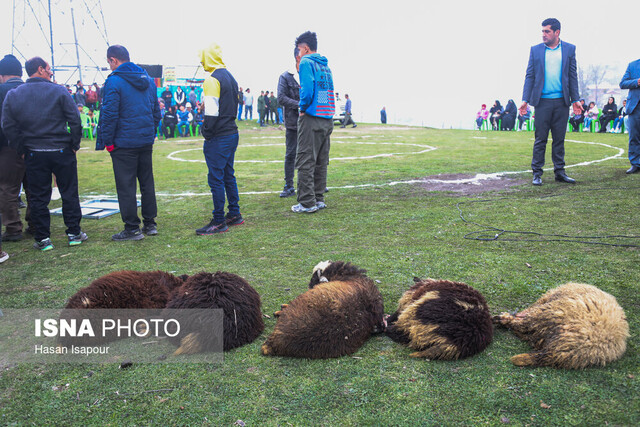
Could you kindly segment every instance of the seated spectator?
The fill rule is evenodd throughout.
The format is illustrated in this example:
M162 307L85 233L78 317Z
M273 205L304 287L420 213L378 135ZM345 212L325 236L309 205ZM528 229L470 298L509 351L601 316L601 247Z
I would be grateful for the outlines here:
M513 100L511 98L507 104L503 113L501 117L502 122L501 123L501 130L510 131L514 129L517 114L517 108Z
M525 114L523 115L521 111L518 112L518 130L521 131L522 129L523 124L531 118L531 108L529 104L527 104L527 106Z
M585 111L585 100L580 98L580 105L572 105L571 118L570 116L569 122L572 127L572 132L579 132L579 127L584 121L585 115L584 117Z
M483 121L488 119L489 115L489 112L486 107L486 104L482 104L481 108L482 109L477 112L476 118L476 122L478 130L481 130L482 125ZM385 115L383 123L386 123L386 112L385 110ZM384 106L383 109L384 111Z
M614 97L610 97L605 105L602 110L602 114L599 119L600 123L600 128L599 133L605 133L607 129L607 125L616 118L618 110L615 101Z
M593 101L589 103L589 108L588 108L584 118L584 129L590 130L590 126L592 121L597 119L597 118L599 114L599 110Z
M499 121L503 112L503 108L498 100L496 100L494 104L490 110L490 121L492 125L492 129L494 130L498 130L499 126Z
M626 132L627 126L626 120L627 115L626 106L627 100L625 99L622 106L619 110L618 113L618 117L615 119L613 127L612 132L617 133L621 133L622 131L622 127L624 124L624 128Z
M96 132L95 127L96 129L98 123L94 114L94 110L90 109L87 114L87 124L91 126L92 135L96 135Z
M186 107L181 104L177 113L178 120L178 130L181 137L186 137L188 132L188 128L192 119L191 113L184 108ZM191 109L190 103L187 103L189 110Z
M178 122L176 114L176 105L172 106L166 111L162 121L162 128L165 138L173 138L175 133L175 129Z
M201 135L201 127L203 123L204 119L204 105L198 102L196 110L193 114L192 128L194 136Z

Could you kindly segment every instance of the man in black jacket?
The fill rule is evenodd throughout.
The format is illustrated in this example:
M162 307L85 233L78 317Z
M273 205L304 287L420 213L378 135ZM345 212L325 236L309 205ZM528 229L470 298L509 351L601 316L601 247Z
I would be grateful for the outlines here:
M299 94L300 86L293 71L289 70L280 75L278 85L278 94L277 99L279 103L284 109L284 114L286 133L286 149L284 166L285 178L285 186L279 197L287 197L295 195L295 189L293 182L295 167L295 161L297 153L297 124L299 113L298 107L299 103ZM296 63L296 73L299 66L300 59L297 47L293 50Z
M51 197L52 174L55 174L62 198L63 214L69 245L78 245L88 238L79 226L82 216L79 202L76 151L80 148L82 127L76 106L67 90L63 87L51 82L52 73L49 64L40 57L35 57L25 62L25 69L29 77L26 83L10 91L4 100L2 114L2 128L11 146L24 156L31 197L29 201L32 205L32 221L34 226L35 248L42 251L54 249L50 237L50 216L48 207Z
M25 168L24 161L14 148L9 147L4 133L0 129L0 210L5 228L5 232L2 236L2 241L17 241L22 239L23 224L20 218L18 196L20 192L20 187L25 175ZM6 55L0 62L0 120L3 101L7 93L12 89L22 84L22 65L14 55ZM29 219L30 204L27 213Z

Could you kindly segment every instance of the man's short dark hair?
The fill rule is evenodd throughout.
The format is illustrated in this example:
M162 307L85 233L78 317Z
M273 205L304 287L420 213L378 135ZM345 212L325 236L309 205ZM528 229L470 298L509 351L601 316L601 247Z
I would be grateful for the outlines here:
M39 67L42 67L46 69L47 63L40 57L33 57L25 62L25 69L29 78L33 75L38 71Z
M124 46L118 45L113 45L108 47L107 54L107 58L114 58L122 62L129 62L130 58L128 50Z
M542 23L542 27L544 27L548 25L550 26L552 31L556 31L561 30L561 24L557 19L553 18L546 18Z
M297 58L299 54L299 50L296 44L296 47L294 49L294 58Z
M307 31L303 33L296 39L295 44L297 46L301 44L306 44L311 51L317 51L317 37L315 32Z

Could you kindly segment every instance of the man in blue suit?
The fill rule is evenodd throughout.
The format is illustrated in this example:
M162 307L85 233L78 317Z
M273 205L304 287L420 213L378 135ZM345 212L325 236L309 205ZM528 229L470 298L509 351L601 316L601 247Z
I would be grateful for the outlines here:
M638 104L640 100L640 59L629 64L625 73L619 85L621 89L628 89L629 92L627 100L626 109L628 115L629 139L629 144L628 155L631 166L625 173L630 174L640 172L640 108Z
M574 179L567 176L565 172L564 151L564 141L569 113L569 108L572 103L577 103L579 98L575 45L559 40L561 26L560 22L553 17L542 21L542 33L543 43L531 47L523 91L523 103L520 108L520 114L525 115L528 104L535 106L535 140L533 148L532 168L533 174L533 185L542 185L541 178L545 161L545 153L549 132L552 134L552 157L556 182L575 183Z

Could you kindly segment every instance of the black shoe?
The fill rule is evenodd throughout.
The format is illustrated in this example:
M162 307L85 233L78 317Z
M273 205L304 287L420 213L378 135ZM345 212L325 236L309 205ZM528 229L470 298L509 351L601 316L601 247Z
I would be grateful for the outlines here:
M354 128L358 127L357 126L357 124L355 124L351 127Z
M125 229L122 232L112 235L112 240L116 241L139 240L143 239L144 237L140 229L133 230L133 231Z
M228 227L226 223L216 224L213 218L209 224L203 227L196 230L196 235L211 235L219 233L228 232Z
M563 173L564 174L556 174L555 176L555 180L558 182L562 182L566 183L575 184L576 182L576 180L567 176L567 175Z
M16 242L22 240L23 236L23 234L21 233L9 234L5 232L5 233L2 234L2 236L1 240L5 242Z
M285 186L283 190L280 194L279 197L284 198L292 196L296 194L295 190L293 187Z
M154 236L158 234L157 226L158 225L153 224L146 226L148 225L143 226L142 231L142 233L148 236Z
M235 226L240 225L244 223L244 220L241 214L237 214L239 215L233 216L231 217L227 215L225 219L225 224L228 226Z
M636 173L640 171L640 167L636 166L637 165L632 165L627 171L626 169L626 174L632 174ZM3 239L4 241L4 238Z
M541 176L539 175L534 175L533 178L532 184L536 186L541 186L542 184Z

